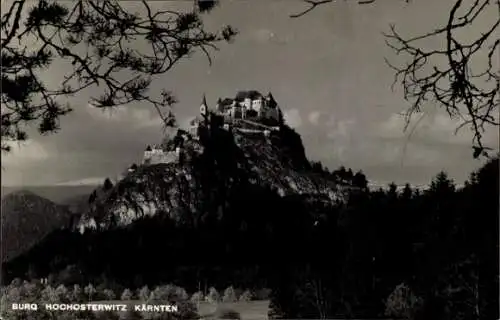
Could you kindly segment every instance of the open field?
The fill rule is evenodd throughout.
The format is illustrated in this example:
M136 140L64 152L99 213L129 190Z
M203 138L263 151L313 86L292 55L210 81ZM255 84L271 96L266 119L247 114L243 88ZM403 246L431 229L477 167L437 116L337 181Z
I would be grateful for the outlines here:
M200 316L210 319L218 319L212 316L219 314L217 313L224 310L230 310L238 312L241 316L241 320L256 320L267 319L268 310L269 306L269 301L264 301L237 302L233 303L219 303L218 305L214 305L206 302L200 304L199 308L199 312Z
M235 311L239 313L241 317L241 320L263 320L267 319L269 304L268 299L263 301L238 302L232 303L223 303L213 304L206 302L201 302L198 311L200 316L204 319L216 320L221 318L217 317L225 310ZM142 301L136 300L124 301L118 300L107 301L93 301L93 303L127 304L132 307L135 305L142 304Z

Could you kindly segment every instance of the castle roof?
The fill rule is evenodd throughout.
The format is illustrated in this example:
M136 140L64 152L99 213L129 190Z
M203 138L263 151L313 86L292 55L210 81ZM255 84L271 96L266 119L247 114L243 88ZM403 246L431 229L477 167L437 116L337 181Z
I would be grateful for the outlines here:
M271 92L269 92L267 96L267 98L269 101L270 105L268 105L272 108L275 108L277 105L277 103L273 96Z
M230 98L226 98L221 101L221 105L231 105L233 101L234 100Z
M152 149L150 145L148 145L145 150L146 151L152 151Z
M234 100L238 101L242 101L246 98L249 98L253 100L256 99L263 97L263 95L259 92L255 90L251 90L247 91L239 91L236 96Z

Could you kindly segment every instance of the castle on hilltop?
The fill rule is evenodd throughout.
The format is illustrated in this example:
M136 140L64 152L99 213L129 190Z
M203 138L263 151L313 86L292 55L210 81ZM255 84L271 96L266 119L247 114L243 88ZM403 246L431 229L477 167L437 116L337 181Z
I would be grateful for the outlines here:
M233 120L246 119L256 120L269 123L274 121L277 126L280 115L280 110L272 94L270 93L265 97L257 91L253 90L249 91L239 91L234 99L227 98L223 100L218 99L215 109L216 112L224 117L225 122L232 122Z
M191 121L189 132L195 136L199 135L198 133L200 126L207 126L211 115L222 118L223 128L227 130L231 130L235 129L241 132L260 132L266 134L273 130L278 130L283 120L283 114L272 94L269 92L266 97L259 92L254 90L242 91L238 92L235 98L218 99L214 109L210 111L204 95L200 108L200 116Z
M209 109L205 96L203 96L199 115L191 121L188 131L180 130L175 138L174 145L172 150L166 150L164 146L148 146L144 152L143 164L153 164L178 162L183 153L182 142L188 139L199 139L201 130L216 125L227 131L238 131L242 133L254 133L263 135L268 138L273 130L278 132L283 122L283 114L273 96L270 92L265 96L259 92L254 90L248 91L239 91L234 98L218 99L214 109Z

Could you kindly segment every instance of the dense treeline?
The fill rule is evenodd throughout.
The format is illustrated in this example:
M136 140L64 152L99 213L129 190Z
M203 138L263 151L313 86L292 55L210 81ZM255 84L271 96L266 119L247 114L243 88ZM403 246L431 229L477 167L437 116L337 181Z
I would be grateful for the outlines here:
M400 193L394 184L387 191L379 190L361 193L351 198L349 203L339 211L339 216L327 215L328 224L316 235L316 249L323 253L324 260L299 266L285 267L273 278L281 282L270 287L284 287L295 279L300 279L297 274L306 275L295 288L308 288L311 299L304 299L303 292L291 290L278 291L273 302L276 311L286 317L331 317L336 315L364 317L379 315L389 308L383 304L398 285L406 284L416 300L420 300L420 305L415 305L413 317L421 319L442 319L440 313L446 313L456 320L462 316L468 319L498 319L498 207L499 203L498 172L498 159L495 159L473 174L463 187L458 189L443 171L435 177L427 191L412 190L408 184ZM310 301L312 305L304 306L305 301Z
M104 283L115 291L163 283L174 283L194 292L213 286L220 289L231 285L242 288L272 288L271 311L273 317L301 318L410 316L419 319L440 319L442 313L458 319L459 315L469 319L498 319L498 165L496 158L473 174L463 187L458 188L442 171L433 179L427 191L413 190L409 184L401 191L393 184L386 190L368 190L365 175L343 168L331 173L319 164L311 165L316 172L360 187L351 194L348 202L340 206L326 206L323 202L305 201L301 196L279 197L273 191L249 185L227 195L226 206L217 206L198 224L180 224L161 215L140 220L127 228L83 234L62 230L54 233L27 254L4 266L4 282L17 277L43 277L50 274L50 282L68 284Z

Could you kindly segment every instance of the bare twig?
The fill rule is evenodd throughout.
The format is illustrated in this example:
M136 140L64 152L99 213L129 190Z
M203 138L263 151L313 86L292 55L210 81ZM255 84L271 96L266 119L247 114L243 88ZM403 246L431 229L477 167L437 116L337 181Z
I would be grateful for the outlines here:
M500 17L495 21L474 40L470 42L460 41L457 35L463 29L474 26L489 9L500 11L500 0L493 1L485 0L474 0L473 4L462 15L458 12L465 7L463 0L456 0L450 11L446 25L431 32L411 38L403 38L392 25L391 32L385 35L388 46L398 54L402 54L409 58L409 62L401 66L395 66L386 60L389 66L396 72L393 86L399 82L403 88L405 99L412 103L406 114L406 129L413 115L422 111L423 104L431 100L442 106L451 118L460 121L457 131L464 127L469 127L473 133L473 139L474 157L487 156L490 149L483 145L483 134L489 125L496 126L500 125L497 112L499 104L500 73L494 59L498 59L499 41L498 36ZM440 49L426 50L419 45L418 41L442 37L445 47ZM486 69L479 73L474 73L470 63L481 54L485 54L487 63ZM442 61L446 61L443 67Z
M297 18L301 17L317 8L319 6L328 4L336 2L338 0L301 0L305 3L309 5L310 6L306 9L298 13L289 15L292 18ZM375 2L377 0L356 0L356 3L362 5L371 4ZM408 2L411 0L404 0L402 1ZM343 0L346 1L350 1L348 0Z
M299 13L290 15L291 18L297 18L302 16L310 12L316 8L318 6L330 3L331 3L335 0L315 0L317 1L311 0L302 0L306 3L310 5L309 8Z

